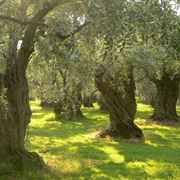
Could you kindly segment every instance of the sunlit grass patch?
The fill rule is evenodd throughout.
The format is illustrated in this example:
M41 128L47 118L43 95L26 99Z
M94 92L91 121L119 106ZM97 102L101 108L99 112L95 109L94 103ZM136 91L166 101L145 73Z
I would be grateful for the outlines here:
M151 114L152 116L153 108L151 106L142 104L139 103L137 106L137 110L135 122L141 122L145 120L150 117Z

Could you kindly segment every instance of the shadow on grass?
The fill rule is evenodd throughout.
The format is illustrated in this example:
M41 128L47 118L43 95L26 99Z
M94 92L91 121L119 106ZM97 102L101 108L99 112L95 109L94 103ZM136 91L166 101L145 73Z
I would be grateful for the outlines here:
M100 140L93 137L89 139L90 134L97 131L102 128L108 126L108 114L92 108L88 109L84 107L83 111L86 118L81 119L74 121L63 121L58 122L51 116L47 116L47 114L52 113L52 109L45 108L34 111L33 109L33 119L32 126L30 130L30 139L26 145L31 148L31 150L39 152L46 160L55 173L55 175L50 175L52 179L59 179L60 176L63 179L79 179L80 177L88 179L121 179L125 178L130 179L171 179L180 177L179 171L180 169L180 158L179 149L180 151L179 139L180 129L170 127L154 125L148 126L141 126L141 127L145 133L146 141L138 144L127 143L120 140L106 139ZM150 110L139 110L137 114L137 118L142 119L146 119L152 111ZM41 124L35 125L38 120Z
M105 125L103 122L99 121L95 121L87 118L82 118L84 119L73 121L65 121L65 120L58 122L59 121L54 122L52 121L42 125L41 127L34 127L30 129L31 136L34 136L51 137L64 139L75 136L76 135L81 134L81 135L93 132L94 131L99 130L104 127L105 129ZM38 117L44 117L43 115L39 115Z
M173 178L175 172L179 167L178 150L176 151L170 148L166 150L160 147L156 148L146 144L132 144L122 143L114 145L112 143L97 141L92 142L94 143L82 143L72 142L65 145L54 147L50 146L42 153L46 154L46 153L56 157L56 166L60 167L67 166L64 170L63 168L58 169L59 174L64 178L73 177L73 178L82 176L87 178L94 179L102 178L105 179L117 179L121 178L136 179L146 179L147 177L156 178ZM72 161L81 165L77 170L77 165L71 165ZM54 162L49 162L52 167ZM170 158L172 154L176 157ZM66 162L68 164L62 164L62 162ZM69 171L69 166L72 167Z

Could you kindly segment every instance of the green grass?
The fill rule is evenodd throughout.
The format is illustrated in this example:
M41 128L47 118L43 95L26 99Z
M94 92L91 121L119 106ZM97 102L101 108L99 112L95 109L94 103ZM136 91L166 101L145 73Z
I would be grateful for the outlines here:
M27 179L31 180L35 179L40 180L45 179L73 179L77 180L82 179L98 179L103 180L130 179L134 180L149 179L155 180L156 179L180 179L180 127L161 126L152 124L153 125L139 125L145 135L145 142L138 143L134 142L129 143L119 140L115 140L108 138L102 140L97 138L97 133L102 129L108 126L109 122L107 113L99 111L97 105L93 108L83 108L83 111L86 118L75 121L63 121L59 122L55 121L54 115L51 109L41 109L37 102L31 102L32 111L33 111L32 121L30 125L28 138L26 144L28 151L34 151L41 155L46 163L49 167L50 170L38 172L27 172L17 175L17 179ZM136 123L142 122L152 114L152 108L145 105L139 104L136 119Z

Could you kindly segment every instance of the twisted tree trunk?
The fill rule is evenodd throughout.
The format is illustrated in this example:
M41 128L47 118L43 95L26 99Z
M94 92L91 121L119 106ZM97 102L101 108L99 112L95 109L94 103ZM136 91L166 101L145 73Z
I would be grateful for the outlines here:
M131 139L134 138L139 139L143 138L143 134L141 130L138 126L134 124L134 120L136 112L135 88L134 76L133 75L133 70L131 69L129 73L129 83L127 79L127 81L123 81L121 80L117 77L113 78L108 75L108 77L105 71L97 74L96 79L96 84L103 97L106 102L107 107L110 114L110 127L107 132L108 134L112 136L119 137L127 139Z
M180 121L180 117L177 115L176 108L176 104L179 97L179 84L177 80L176 79L172 80L168 78L164 78L166 79L158 80L154 81L154 82L156 86L156 90L157 92L155 100L154 112L152 116L149 118L151 119L159 121L169 120Z
M24 145L27 127L30 122L31 116L31 112L29 104L29 89L27 80L26 75L27 59L23 57L28 57L26 53L21 51L21 55L20 53L18 57L17 48L18 39L15 32L13 32L10 37L6 71L5 71L1 85L6 91L5 92L7 104L7 115L0 119L0 156L1 160L7 164L12 163L14 168L32 167L34 166L34 162L38 167L43 166L43 162L41 158L36 154L27 152ZM32 50L27 53L31 54ZM0 170L1 172L4 170Z

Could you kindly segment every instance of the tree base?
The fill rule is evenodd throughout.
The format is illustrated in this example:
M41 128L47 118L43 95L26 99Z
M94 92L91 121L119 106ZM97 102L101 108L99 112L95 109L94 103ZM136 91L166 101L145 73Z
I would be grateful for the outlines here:
M0 176L8 175L18 171L27 170L31 170L44 169L46 166L42 158L36 153L32 152L24 151L25 152L20 152L13 154L8 154L0 155Z
M140 140L144 138L144 135L142 131L135 124L131 125L133 126L129 126L126 130L124 128L123 132L121 129L117 130L116 130L112 128L111 127L104 130L99 133L99 137L102 138L106 138L104 137L109 136L115 138L119 138L128 140L132 139L136 139Z
M73 121L84 118L85 116L81 113L83 112L79 112L78 114L66 117L66 116L60 113L55 113L55 119L58 121L65 120L69 121Z

